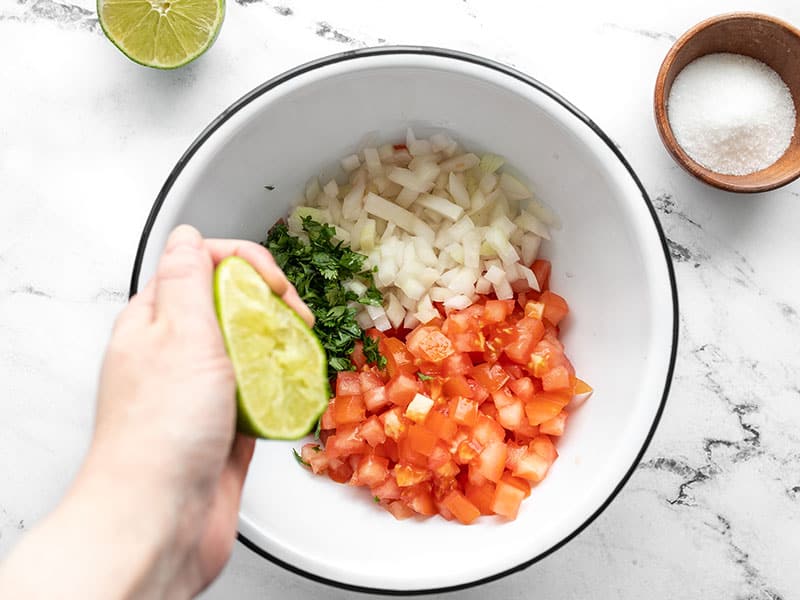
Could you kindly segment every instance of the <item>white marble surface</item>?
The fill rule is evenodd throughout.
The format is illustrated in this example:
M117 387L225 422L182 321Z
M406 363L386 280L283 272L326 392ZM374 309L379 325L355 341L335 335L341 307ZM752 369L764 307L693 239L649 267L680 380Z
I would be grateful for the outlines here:
M4 553L57 502L77 468L90 432L97 369L111 322L124 303L136 242L150 205L170 167L200 129L231 101L267 78L311 58L366 45L411 43L439 45L475 52L516 66L555 88L596 120L620 145L654 199L674 256L681 303L681 345L673 388L662 423L641 466L611 507L572 543L526 571L456 596L467 598L741 598L788 599L800 596L800 305L800 235L800 183L760 197L739 197L705 188L678 169L663 150L653 126L650 103L656 70L675 36L706 16L747 7L800 23L800 6L795 0L638 2L526 2L463 0L372 2L309 0L230 0L226 21L215 47L196 63L176 72L155 72L130 63L101 36L93 11L93 0L0 0L0 305L0 555ZM279 569L238 545L228 569L204 598L346 598L363 596L321 586Z

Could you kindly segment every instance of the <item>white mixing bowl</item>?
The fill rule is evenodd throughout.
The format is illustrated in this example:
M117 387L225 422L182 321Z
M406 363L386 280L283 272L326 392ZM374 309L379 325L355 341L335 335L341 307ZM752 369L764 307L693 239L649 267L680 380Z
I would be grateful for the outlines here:
M133 274L132 291L151 277L169 231L178 223L191 223L208 236L263 240L268 227L285 215L307 181L353 151L368 131L385 140L401 140L409 124L421 135L445 129L468 148L500 154L528 178L537 196L554 208L565 225L542 250L553 262L552 287L568 299L572 311L562 329L567 351L581 377L595 387L595 395L571 416L567 433L558 445L559 457L545 481L536 487L513 523L485 517L468 527L438 519L397 521L372 503L369 493L309 474L292 459L290 442L260 441L250 470L240 511L240 540L266 558L309 577L347 588L398 593L452 589L493 579L533 563L573 538L609 504L633 471L654 432L668 392L677 345L677 297L670 257L652 206L638 178L612 141L588 118L549 88L510 68L477 57L432 48L400 47L351 51L301 66L265 83L234 103L201 133L178 162L158 196L143 233Z

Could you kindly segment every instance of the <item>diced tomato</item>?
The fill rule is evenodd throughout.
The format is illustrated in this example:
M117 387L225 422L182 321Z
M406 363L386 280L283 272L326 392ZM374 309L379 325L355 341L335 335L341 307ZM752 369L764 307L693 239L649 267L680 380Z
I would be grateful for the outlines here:
M533 439L530 446L535 452L550 462L555 461L558 455L557 451L551 439L546 435L539 435Z
M348 461L344 461L337 458L330 458L327 472L328 476L333 480L339 483L344 483L349 482L352 477L353 470ZM326 447L326 453L328 453L327 445Z
M419 388L417 380L413 377L404 373L401 373L388 382L386 386L386 391L389 401L397 406L406 407L418 392Z
M508 430L517 431L526 420L526 415L523 402L518 399L514 399L513 402L501 408L498 408L498 415L497 419L500 424Z
M431 431L439 438L447 442L452 441L458 429L458 425L454 420L438 411L433 410L428 413L425 423L425 427Z
M531 425L538 425L550 419L559 413L563 407L569 403L571 397L568 393L558 392L547 392L544 391L535 393L533 397L525 406L526 413Z
M301 448L301 458L308 463L313 472L317 474L324 472L328 466L329 459L327 455L318 444L308 443Z
M435 505L428 484L419 484L414 486L406 488L402 490L402 497L410 508L421 515L430 516L437 514L437 509Z
M559 365L545 373L542 378L542 386L545 391L560 391L570 389L572 389L569 373L565 366Z
M557 326L564 317L568 314L569 310L567 303L564 298L546 289L540 296L539 301L544 304L543 318L551 323L552 325Z
M379 341L379 349L387 361L386 370L367 364L360 342L350 358L357 370L338 374L335 382L336 394L321 418L320 445L304 444L301 455L315 473L325 473L334 481L369 487L379 504L398 518L437 515L469 524L482 514L516 518L521 501L531 493L531 486L543 480L559 454L552 440L564 433L567 419L565 408L576 396L585 400L592 388L578 378L559 338L559 326L570 308L561 296L549 290L550 262L538 259L532 266L543 292L514 288L517 297L507 300L481 299L465 310L448 310L437 304L437 310L447 318L437 318L410 331L365 332Z
M489 324L503 323L514 308L509 309L508 303L501 300L489 300L484 304L483 319L484 323Z
M368 391L383 385L383 381L374 371L367 370L359 373L359 380L361 393L364 394Z
M447 397L460 397L471 398L473 394L472 389L468 382L466 376L460 375L448 376L444 383L443 392Z
M359 379L359 374L354 371L342 371L338 373L336 383L336 396L348 396L361 395L362 392Z
M549 420L542 423L539 428L541 433L549 435L560 436L564 434L567 415L563 410L558 414Z
M490 509L495 513L510 519L515 519L522 501L525 497L525 492L517 487L505 481L499 480L496 485L495 492Z
M464 524L471 524L482 512L462 494L458 490L453 490L444 498L442 502L458 521Z
M362 396L360 395L342 396L336 396L333 412L333 417L338 427L345 424L359 423L365 419L365 406Z
M384 426L376 415L370 417L358 427L358 435L373 448L380 444L383 444L386 440L386 435L384 430Z
M406 434L409 424L409 420L404 417L402 408L396 407L383 413L380 417L384 427L384 432L387 437L397 441Z
M410 450L426 456L430 455L436 445L438 438L436 434L424 426L415 424L410 427L408 431L407 438L409 444Z
M456 353L446 358L441 364L442 368L441 373L444 377L462 376L466 375L473 366L473 363L468 353Z
M403 502L399 499L388 504L386 508L395 518L399 520L403 520L414 516L415 512Z
M508 374L499 364L489 365L485 363L475 366L470 370L470 374L487 392L491 393L496 391L506 384L509 378Z
M516 323L514 341L505 346L504 351L506 355L513 361L519 364L527 364L531 359L531 355L536 344L542 339L545 329L541 321L526 317Z
M373 388L364 393L363 398L366 409L371 412L376 413L391 403L387 391L386 386L381 385L381 386Z
M358 454L367 454L370 450L370 446L357 435L355 424L350 426L342 428L335 434L328 438L325 445L325 451L329 458L338 458Z
M407 336L407 346L410 353L420 359L432 362L439 362L451 355L454 351L452 342L436 327L426 325L418 327Z
M530 496L531 490L531 486L529 482L525 479L513 476L512 474L507 471L506 470L502 476L501 481L502 481L520 489L524 494L524 498Z
M416 370L413 357L408 351L405 344L399 339L392 337L383 337L379 343L379 349L381 353L387 360L387 369L390 376L395 377L401 373L412 373Z
M449 411L450 417L456 424L471 427L477 423L478 415L478 404L470 399L463 397L457 396L452 398L449 405Z
M545 476L549 468L551 463L537 453L529 450L525 450L512 469L512 474L517 477L525 479L534 483L540 482Z
M328 407L323 414L321 418L320 427L323 430L327 430L336 428L336 422L333 415L333 412L335 404L335 398L329 402Z
M472 390L471 398L479 404L486 400L489 396L489 392L480 384L475 380L471 378L467 379L468 384Z
M465 494L468 500L484 515L492 515L494 513L491 507L495 496L495 484L488 481L480 485L475 485L467 483L465 487Z
M532 381L529 377L521 377L521 378L511 381L508 386L515 396L524 402L531 400L535 391L534 385Z
M385 458L377 457L373 455L366 455L359 460L358 465L354 474L352 483L356 485L364 485L370 487L374 487L384 482L388 476L388 460Z
M426 468L421 468L409 465L398 464L394 468L394 473L398 486L402 488L418 484L431 479L431 472Z
M471 431L471 437L483 447L493 442L503 442L505 435L505 429L493 419L483 414L479 414L477 421Z
M487 479L494 482L498 481L502 475L504 469L507 456L507 449L505 444L501 442L492 442L483 448L478 458L477 467L478 471Z
M549 288L549 282L551 270L551 265L550 261L539 259L534 261L530 268L534 273L539 284L540 290L545 291Z

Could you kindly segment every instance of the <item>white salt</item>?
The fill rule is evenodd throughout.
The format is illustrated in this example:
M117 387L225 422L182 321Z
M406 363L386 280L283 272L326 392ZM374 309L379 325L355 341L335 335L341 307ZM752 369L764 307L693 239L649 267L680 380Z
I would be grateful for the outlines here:
M717 53L701 57L687 65L675 79L668 100L668 118L677 142L692 159L708 169L721 174L744 175L766 168L778 160L788 148L795 128L796 112L789 89L777 73L761 61L742 55L727 53Z

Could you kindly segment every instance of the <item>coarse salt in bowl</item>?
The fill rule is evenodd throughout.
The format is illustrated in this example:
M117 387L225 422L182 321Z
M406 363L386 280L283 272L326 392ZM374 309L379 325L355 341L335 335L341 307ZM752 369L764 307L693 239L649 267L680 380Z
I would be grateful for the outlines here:
M788 23L767 15L742 12L716 16L697 24L680 37L668 52L659 70L654 91L654 111L657 128L665 147L675 161L690 174L707 184L727 191L748 193L763 192L781 187L800 177L800 73L800 31ZM676 132L670 120L670 98L676 80L680 86L680 109L690 109L676 123ZM785 92L762 68L753 65L758 60L779 76L791 96L791 103L785 96ZM756 110L744 104L745 99L771 105L769 109L762 107ZM714 112L711 88L722 90ZM738 85L743 90L732 99L728 90ZM682 79L684 83L691 81L691 86L682 85L678 78L688 65L688 71ZM704 74L709 88L699 87ZM713 73L709 73L710 62L718 63ZM746 82L742 81L742 71L749 72ZM704 97L709 99L709 106L703 110ZM743 115L747 116L746 122L734 122ZM700 122L690 124L692 116ZM732 69L738 73L730 78Z
M486 516L467 527L438 518L397 521L358 488L336 484L299 467L290 453L304 442L259 441L245 486L240 513L240 540L258 554L307 577L344 588L391 593L416 593L450 590L494 579L535 562L573 538L607 506L631 474L651 438L664 405L674 364L677 340L677 296L669 253L651 204L639 180L614 144L594 123L550 89L515 70L478 57L434 48L390 47L344 53L306 64L263 84L233 104L199 135L173 169L157 198L142 235L133 274L132 292L152 276L169 232L178 223L191 223L207 236L262 240L269 226L286 216L310 176L317 175L355 151L366 132L381 140L402 140L409 125L422 136L443 130L472 151L499 153L530 182L536 194L557 212L564 226L544 248L544 256L553 260L552 287L569 299L571 311L562 328L562 338L580 375L596 389L594 395L570 416L569 428L557 446L560 456L544 481L535 487L514 522Z

